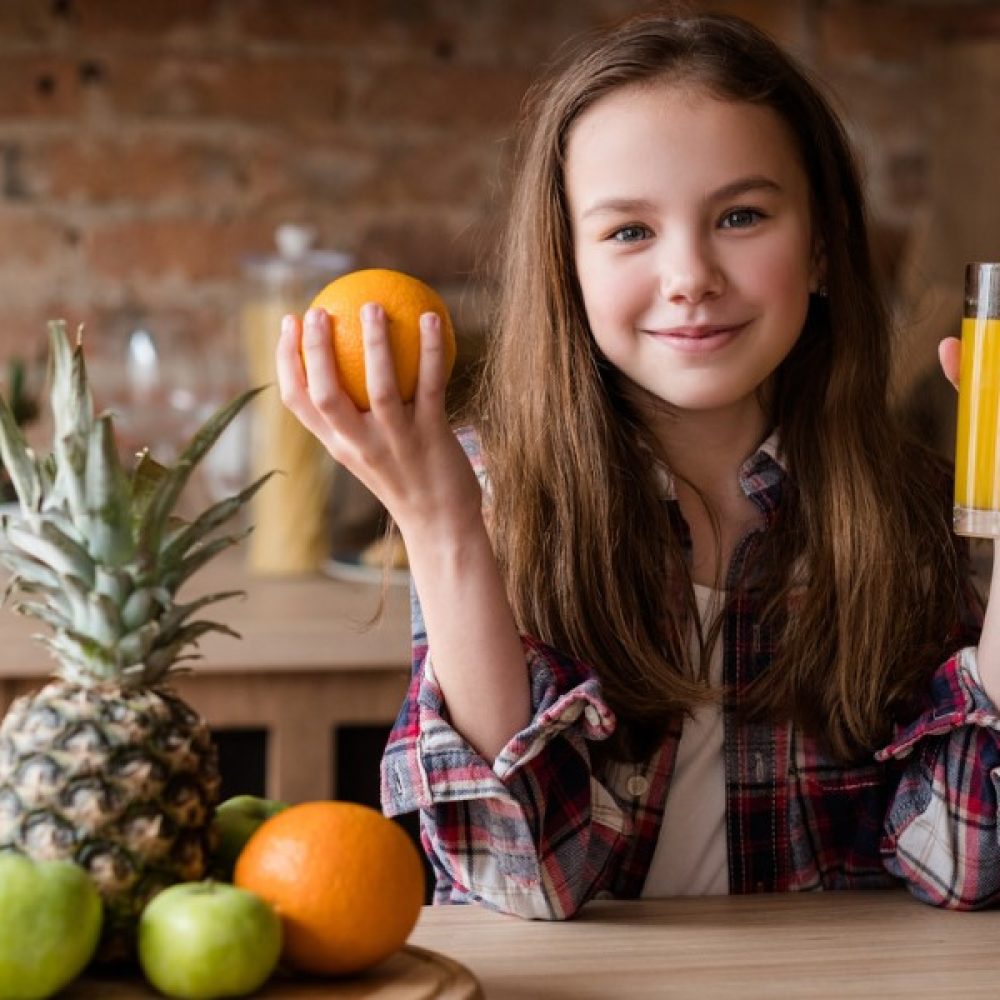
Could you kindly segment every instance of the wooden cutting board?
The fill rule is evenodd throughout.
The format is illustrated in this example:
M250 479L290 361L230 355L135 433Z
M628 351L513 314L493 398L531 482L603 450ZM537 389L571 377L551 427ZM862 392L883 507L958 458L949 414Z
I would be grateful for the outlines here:
M477 980L464 966L436 952L407 945L383 963L361 975L345 979L308 979L279 972L259 991L253 994L254 1000L383 1000L482 1000L483 994ZM77 981L60 996L64 1000L155 1000L162 996L137 976L119 976L89 975Z

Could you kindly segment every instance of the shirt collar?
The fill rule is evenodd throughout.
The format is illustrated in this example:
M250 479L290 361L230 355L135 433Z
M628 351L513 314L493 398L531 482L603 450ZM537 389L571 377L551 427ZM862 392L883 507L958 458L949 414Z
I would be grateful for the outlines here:
M780 432L775 428L739 468L739 480L741 488L746 496L765 511L774 507L780 494L780 487L787 474L787 465L781 449ZM654 473L666 497L671 500L676 500L676 488L673 474L663 462L655 461Z

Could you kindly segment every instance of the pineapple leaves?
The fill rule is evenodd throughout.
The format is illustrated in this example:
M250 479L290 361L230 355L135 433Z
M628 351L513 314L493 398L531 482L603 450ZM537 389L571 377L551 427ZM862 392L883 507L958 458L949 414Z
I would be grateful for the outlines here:
M53 415L54 454L40 460L31 453L9 407L0 400L0 453L8 470L25 514L38 514L46 500L55 507L64 499L73 514L83 513L84 505L84 477L87 443L93 419L93 404L87 380L82 350L79 344L71 347L63 320L49 323L51 382L51 404Z
M241 534L220 537L200 546L186 558L178 562L176 566L169 569L164 569L162 575L162 583L174 594L184 582L219 553L239 542L249 533L249 529Z
M16 591L25 593L44 592L58 592L62 589L59 576L46 566L30 559L19 557L12 551L0 553L0 558L12 573L3 594L0 604L4 604L12 593Z
M98 592L106 595L121 607L128 600L133 592L134 587L131 575L125 569L105 567L98 565L95 574L95 588Z
M10 477L24 512L36 512L40 509L43 495L36 462L14 417L6 402L0 397L0 454Z
M16 610L21 615L39 620L57 632L66 627L66 619L59 611L47 605L31 602L25 602L17 605Z
M118 645L118 660L123 672L128 676L138 676L142 685L150 683L144 664L160 633L159 623L151 621L124 636Z
M51 378L51 405L53 416L53 447L56 458L56 478L53 486L54 500L66 502L72 514L78 516L85 512L85 477L87 461L88 443L93 422L93 402L88 383L79 334L76 347L70 345L64 320L49 323Z
M178 630L171 641L162 647L154 647L145 659L147 683L165 674L176 661L181 650L191 644L196 644L198 639L210 632L219 632L235 638L240 638L239 634L227 626L220 623L208 621L198 621L189 624Z
M232 598L245 596L245 591L233 590L208 594L186 604L176 604L168 610L161 620L161 627L164 634L168 635L180 627L189 616L207 605Z
M131 500L133 527L137 533L146 517L148 509L162 480L168 475L169 469L152 458L147 447L138 454L131 482Z
M94 586L95 574L94 563L86 551L76 542L63 533L57 525L50 521L42 521L36 531L22 523L6 524L5 534L9 543L23 554L36 560L62 576L75 577L89 587Z
M50 357L52 372L51 404L54 422L54 434L57 441L77 434L85 438L89 433L93 419L93 402L88 383L79 333L76 346L71 346L64 321L57 320L49 323Z
M275 473L275 469L261 477L238 493L219 502L207 509L193 521L171 536L167 537L160 555L161 561L166 565L174 565L194 546L237 513Z
M68 681L86 686L105 681L119 681L119 669L114 656L110 654L109 650L89 636L74 629L58 629L53 636L40 634L35 637L48 647L58 661L57 674Z
M86 461L85 498L86 537L89 551L107 567L119 567L128 562L134 554L134 544L128 506L127 477L120 463L111 417L103 414L94 424L89 437Z
M58 472L56 456L52 453L43 457L36 458L36 467L39 477L41 494L43 498L49 496L53 492Z
M170 468L157 484L145 511L139 531L139 552L149 558L159 550L160 542L167 525L168 518L177 502L193 470L243 407L262 390L263 386L248 390L220 409L197 431L185 448L174 467Z
M128 631L139 628L156 615L159 606L151 590L145 587L134 590L123 604L121 612L123 627Z

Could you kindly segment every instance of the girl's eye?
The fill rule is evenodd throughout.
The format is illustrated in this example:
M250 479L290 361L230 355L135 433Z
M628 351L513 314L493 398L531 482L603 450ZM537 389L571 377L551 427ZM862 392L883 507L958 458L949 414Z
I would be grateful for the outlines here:
M737 229L748 228L765 217L763 213L756 209L750 208L740 208L728 212L723 216L720 224L721 228L728 228Z
M631 224L620 228L611 233L609 238L615 242L630 243L635 242L647 238L651 235L651 231L648 227L637 224Z

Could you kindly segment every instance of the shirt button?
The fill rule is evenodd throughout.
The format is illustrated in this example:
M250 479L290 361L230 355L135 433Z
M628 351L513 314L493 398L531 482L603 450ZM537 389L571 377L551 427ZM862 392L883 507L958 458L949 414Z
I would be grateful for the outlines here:
M626 784L627 789L630 794L635 797L641 796L648 790L649 784L648 780L643 775L633 775L628 780Z
M600 725L601 721L599 710L594 705L588 704L584 711L584 715L588 723L596 727Z

